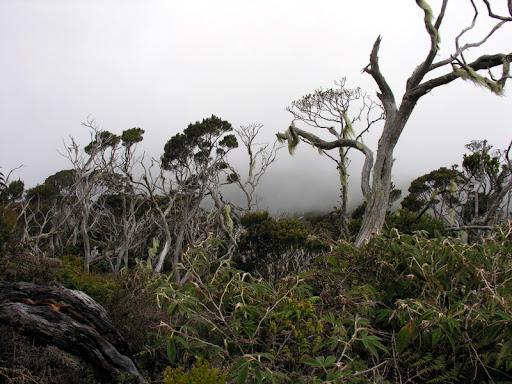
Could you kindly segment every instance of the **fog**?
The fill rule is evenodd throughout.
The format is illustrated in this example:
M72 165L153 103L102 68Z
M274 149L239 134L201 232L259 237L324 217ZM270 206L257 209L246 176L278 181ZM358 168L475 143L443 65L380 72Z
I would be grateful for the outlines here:
M321 87L332 87L334 80L346 77L348 87L359 87L374 96L376 87L369 75L363 73L374 41L381 34L380 64L399 101L407 78L427 53L429 41L423 22L423 13L414 2L352 1L329 0L307 1L192 0L188 1L90 0L83 2L64 0L2 0L0 4L0 47L3 59L0 63L0 131L0 165L3 173L22 165L11 177L23 179L27 186L33 186L70 165L59 153L71 135L84 145L89 142L89 134L80 123L92 117L100 127L115 133L136 126L146 131L141 150L156 158L161 155L165 141L192 123L215 114L235 126L263 123L261 142L273 141L277 132L286 130L292 117L285 109L293 101ZM412 179L439 167L461 162L464 146L472 140L486 139L497 148L504 148L512 138L510 126L511 96L498 97L469 83L457 81L427 95L420 100L395 150L394 183L405 190ZM283 148L278 160L263 179L260 190L260 208L278 212L328 210L338 202L339 182L334 162L301 142L293 157ZM450 1L443 30L441 57L445 59L453 50L453 37L471 22L471 8ZM510 50L511 27L507 25L488 41L487 47L468 54L468 61L483 53L496 53ZM363 157L352 150L350 170L351 206L360 202L359 178ZM480 3L480 25L469 37L479 40L491 29ZM377 126L364 140L371 148L375 148L380 132ZM246 160L241 149L231 155L231 161L243 169ZM430 1L436 13L441 1ZM497 11L506 10L506 1Z

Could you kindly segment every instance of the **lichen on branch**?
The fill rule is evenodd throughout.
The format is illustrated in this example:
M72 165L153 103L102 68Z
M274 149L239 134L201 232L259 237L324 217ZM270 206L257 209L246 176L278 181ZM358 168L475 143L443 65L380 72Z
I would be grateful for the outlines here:
M352 139L345 139L341 138L333 141L326 141L307 131L297 128L293 122L285 133L277 133L276 135L279 141L283 143L287 141L291 154L298 144L299 140L299 137L314 147L318 148L320 150L328 150L347 147L357 149L365 155L365 160L361 174L361 186L363 197L370 193L370 176L373 165L373 153L366 145L359 141Z

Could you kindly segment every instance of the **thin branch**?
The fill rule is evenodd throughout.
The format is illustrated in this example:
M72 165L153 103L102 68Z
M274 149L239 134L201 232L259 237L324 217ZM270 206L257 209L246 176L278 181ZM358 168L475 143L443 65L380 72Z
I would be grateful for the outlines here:
M456 52L451 55L446 59L433 64L430 66L429 71L431 71L438 68L451 63L458 57L462 55L466 50L479 47L487 42L487 41L502 25L506 23L506 21L501 21L493 27L489 33L481 40L477 42L473 43L467 43L462 48L458 47L458 42L456 43L457 47ZM462 32L458 35L462 37Z
M496 228L494 226L478 225L467 225L469 226L465 226L451 227L445 229L448 231L452 231L454 232L468 230L492 230Z
M422 80L429 69L439 50L439 42L440 40L438 31L444 17L448 0L444 0L442 6L440 14L437 19L435 25L432 25L431 21L432 17L432 10L426 3L417 1L418 5L423 9L425 14L424 23L431 40L431 46L426 58L414 71L410 78L407 81L407 90L415 88Z
M489 16L493 18L505 21L512 21L512 17L504 16L501 16L496 14L492 11L491 6L488 0L483 0L488 10ZM509 12L511 15L512 16L512 1L510 0L508 0L508 6Z

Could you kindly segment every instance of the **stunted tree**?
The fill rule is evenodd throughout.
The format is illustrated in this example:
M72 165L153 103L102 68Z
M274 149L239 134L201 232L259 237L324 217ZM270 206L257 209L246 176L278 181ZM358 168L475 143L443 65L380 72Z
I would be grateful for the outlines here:
M511 143L506 150L492 150L492 146L488 145L486 141L473 141L465 147L472 153L464 155L461 171L456 165L449 168L440 168L413 180L409 188L409 194L402 202L402 206L412 212L417 212L416 220L420 219L422 215L428 212L435 218L444 222L449 231L457 232L470 241L476 240L499 224L510 219L512 196L512 163L510 157Z
M100 214L96 208L97 199L106 192L107 186L103 183L105 174L116 159L120 137L110 132L99 129L92 119L83 125L90 129L92 141L82 149L72 138L71 143L67 148L67 156L72 165L74 178L74 190L72 195L77 202L76 209L76 215L78 222L78 232L82 242L84 259L84 268L88 273L90 265L102 257L91 247L91 234L98 225Z
M155 261L155 271L160 272L168 255L172 251L171 263L174 271L176 281L180 281L182 277L178 268L185 245L194 243L202 235L208 235L199 229L201 205L207 197L211 197L214 201L216 208L215 216L219 224L229 237L229 223L224 213L228 210L217 193L221 175L228 169L226 157L230 150L239 146L236 137L230 133L233 129L230 123L215 116L211 116L188 126L183 132L175 135L165 144L160 163L160 171L158 175L153 175L150 167L146 168L143 183L158 217L157 223L164 241Z
M148 228L151 220L146 197L138 187L139 177L137 168L143 160L136 155L137 144L143 140L144 129L136 127L123 131L120 137L120 146L116 143L116 155L112 161L105 161L102 167L105 171L102 182L107 189L104 195L96 201L100 215L100 230L97 237L103 248L103 256L109 264L113 273L118 273L121 267L128 268L129 252L136 247L147 241Z
M24 190L24 183L20 180L9 181L12 171L6 176L0 171L0 256L2 253L4 246L10 243L15 243L17 239L17 228L21 210L22 212L22 204L18 202L22 198Z
M136 144L142 140L144 131L138 127L126 130L119 136L98 127L93 119L81 124L89 129L91 137L89 144L82 146L71 138L65 149L64 156L70 161L72 169L60 171L47 178L44 183L27 191L25 198L22 215L25 226L24 242L30 245L34 253L53 256L56 249L62 251L67 245L80 246L83 251L84 265L86 270L96 261L105 260L115 275L122 266L128 267L128 252L145 241L144 237L150 215L142 210L145 200L138 187L134 167L141 162L135 155Z
M385 117L383 129L378 143L375 160L371 172L371 188L363 192L367 205L361 228L355 241L355 245L361 245L382 228L384 223L391 189L391 174L394 149L419 99L434 89L448 84L460 78L486 88L498 95L503 95L505 83L509 77L512 53L485 54L471 59L469 53L471 49L481 47L505 24L512 21L512 16L496 13L488 0L482 0L482 5L491 20L495 22L491 30L483 33L481 39L473 42L463 43L462 39L466 37L470 31L474 32L481 9L477 5L477 0L469 0L464 3L473 8L474 16L470 24L455 37L455 49L448 57L439 59L441 29L449 0L443 0L436 16L428 3L424 0L417 0L416 2L424 15L424 24L430 43L425 59L416 67L406 82L405 92L402 96L401 101L397 103L394 93L387 81L379 65L379 52L382 40L380 36L375 40L370 56L370 62L364 69L375 81L379 89L377 95L384 107ZM316 140L314 144L321 149L352 147L364 152L368 161L369 157L368 148L363 147L361 142L356 140L339 139L331 142ZM292 125L287 132L289 145L296 146L299 137L307 137L310 133L299 130ZM362 177L369 179L362 182L370 184L370 172L364 171ZM438 76L437 73L444 70L444 74ZM454 11L459 10L454 6ZM493 69L499 70L493 73Z
M286 110L292 114L295 121L299 121L319 131L326 131L337 140L343 140L352 139L360 142L362 137L373 125L384 117L382 106L359 88L350 89L346 85L346 78L335 82L336 88L331 88L326 90L320 89L293 102ZM348 167L350 163L348 156L351 146L340 146L335 148L337 153L333 155L325 148L318 146L319 151L335 162L338 171L340 183L340 222L343 232L347 233L348 209L348 202L349 198L348 189ZM300 139L315 147L318 140L306 135L299 135ZM285 140L286 136L277 136ZM294 147L289 147L292 152Z
M491 152L492 147L485 141L473 141L465 147L473 153L464 156L462 165L469 181L468 185L469 195L467 206L462 216L469 225L488 225L492 223L499 223L510 218L512 182L512 161L510 157L510 153L512 146L512 141L506 150L502 150L498 149Z
M460 201L457 195L458 188L465 183L465 178L455 167L450 168L442 167L438 169L421 176L412 181L410 187L408 188L409 194L405 197L401 203L402 207L407 209L412 212L417 212L416 220L419 220L428 210L434 218L438 220L448 217L453 209Z

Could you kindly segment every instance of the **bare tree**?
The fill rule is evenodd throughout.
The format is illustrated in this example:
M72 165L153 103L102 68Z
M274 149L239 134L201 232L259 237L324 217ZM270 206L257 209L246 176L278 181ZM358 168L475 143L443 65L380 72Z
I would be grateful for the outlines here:
M84 268L87 273L91 264L101 258L101 254L94 251L91 245L91 235L94 229L98 226L101 214L97 206L98 198L107 191L105 175L113 163L117 161L119 137L107 131L100 130L93 119L81 124L90 129L92 141L82 149L72 137L70 145L66 148L67 157L71 163L75 182L74 186L73 195L76 201L76 214L78 218L78 232L83 243L84 263Z
M449 57L436 61L439 52L440 40L440 30L449 0L443 0L436 18L427 1L417 0L417 4L424 14L424 24L430 40L430 47L425 58L416 68L406 82L406 89L401 101L397 103L393 92L380 68L378 55L381 43L380 35L376 40L370 55L370 62L364 69L375 81L379 89L377 95L384 107L385 117L384 125L377 148L375 162L372 168L371 188L365 195L367 205L361 228L355 241L356 245L361 246L383 227L391 189L391 173L393 162L393 151L419 99L435 88L446 85L459 78L473 82L499 95L503 94L506 81L509 76L512 53L504 54L482 55L471 61L467 60L466 55L470 49L480 47L506 23L512 21L512 17L495 14L488 0L482 0L490 19L496 21L493 27L479 41L462 44L461 39L476 26L479 13L475 0L468 0L467 4L474 9L473 21L455 37L455 50ZM287 133L289 145L297 145L299 136L303 138L303 132L298 131L292 124ZM334 147L342 147L351 146L358 149L362 142L338 140L330 144ZM433 71L445 69L445 74L427 79ZM490 71L494 68L501 68L501 73L497 76ZM370 171L362 176L367 177L369 184Z
M492 147L486 141L475 140L465 146L471 151L470 155L465 153L461 171L456 164L449 168L443 167L419 177L411 182L409 193L402 202L402 207L418 214L413 221L417 221L426 213L448 226L447 230L456 233L464 240L470 242L479 241L498 225L502 224L510 219L512 179L512 163L510 158L511 142L506 150L498 149L491 151Z
M292 102L291 106L285 109L293 115L295 121L301 121L313 128L326 131L338 140L352 139L360 141L363 135L377 122L384 118L382 105L372 100L370 96L365 93L359 88L351 89L346 87L346 78L335 82L336 87L325 90L319 89L312 94L307 95L298 100ZM336 148L338 153L334 157L326 149L318 147L321 152L336 163L340 181L340 222L343 232L347 233L348 213L348 169L349 163L348 154L351 148L350 146ZM300 136L300 139L311 145L316 145L305 136ZM362 125L361 129L356 131L356 125Z
M276 141L272 143L258 143L257 138L263 125L261 124L253 123L246 126L241 126L239 129L235 129L236 134L246 149L248 157L248 169L247 174L242 177L238 171L229 164L229 167L232 173L228 176L228 182L235 183L245 195L245 205L240 209L244 211L250 211L257 207L257 200L256 191L261 179L266 172L269 166L277 160L277 153L283 147Z
M104 170L103 183L107 188L106 193L97 200L97 204L101 222L100 226L101 230L98 236L98 240L103 243L103 248L102 256L107 260L113 273L117 275L122 265L128 269L129 252L140 245L146 243L152 221L152 214L148 209L147 196L142 190L138 188L139 184L136 179L142 159L136 155L137 144L143 140L144 129L139 128L131 128L123 132L120 138L123 148L114 161L107 161L101 166Z
M137 191L137 184L133 181L134 167L141 161L134 154L137 142L141 141L143 132L140 128L134 128L124 131L121 137L99 128L93 119L81 124L88 128L91 136L91 142L82 148L72 137L63 154L70 162L73 169L61 171L47 178L44 183L28 191L24 203L22 214L25 230L24 241L29 244L35 254L42 254L47 250L50 255L54 254L56 243L62 247L64 242L75 246L79 241L83 248L84 266L87 271L91 263L104 259L108 262L114 275L120 270L122 263L127 267L129 251L144 242L144 229L148 221L148 214L140 211L146 198Z
M62 245L64 235L68 237L68 241L76 245L79 235L83 242L85 267L87 271L92 260L90 234L97 221L97 216L94 209L95 200L101 193L102 188L98 182L98 180L102 174L99 164L106 162L105 149L111 145L106 143L112 134L108 133L104 135L100 129L96 127L93 119L83 124L91 129L91 143L83 149L71 136L70 142L66 145L63 155L71 162L72 169L66 172L71 180L65 191L59 191L50 183L45 183L29 190L25 199L20 217L23 217L24 227L24 235L22 241L30 246L35 254L42 254L41 241L48 240L49 254L53 255L56 241ZM110 154L111 159L116 155L113 150ZM66 231L71 227L71 232Z
M146 165L142 161L143 173L140 183L140 187L144 189L150 203L156 214L155 223L164 239L163 247L156 247L159 251L155 260L149 260L154 266L156 272L160 272L163 269L164 263L171 249L173 232L170 223L170 217L173 212L174 205L177 195L173 187L173 181L156 160L151 159L150 164ZM157 238L156 242L159 246L160 242ZM158 173L153 170L158 168Z

